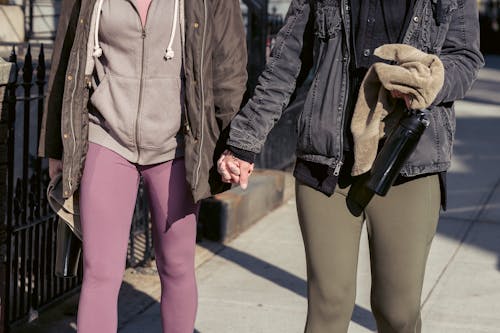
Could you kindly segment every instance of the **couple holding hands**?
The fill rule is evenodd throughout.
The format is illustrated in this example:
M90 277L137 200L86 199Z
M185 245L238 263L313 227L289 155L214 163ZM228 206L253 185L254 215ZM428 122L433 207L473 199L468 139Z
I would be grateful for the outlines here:
M193 333L197 306L197 295L194 262L198 201L228 188L231 182L246 188L254 166L253 162L274 124L279 120L297 87L306 85L307 91L296 125L298 136L295 170L297 209L306 252L308 285L307 333L346 333L354 306L358 251L362 224L367 222L372 268L371 306L380 333L421 332L420 301L426 261L442 207L446 206L446 171L450 165L455 123L453 104L467 93L484 61L479 49L479 26L476 0L292 0L284 25L252 97L240 111L240 106L246 85L246 41L239 0L64 0L56 37L46 105L41 131L39 155L49 158L50 178L59 178L63 199L78 203L83 247L83 280L77 322L79 333L111 333L117 331L117 299L124 270L129 232L139 181L143 179L151 210L156 259L162 287L161 312L164 333ZM386 197L375 196L357 215L352 213L346 199L351 188L368 173L385 138L407 109L426 109L429 125Z

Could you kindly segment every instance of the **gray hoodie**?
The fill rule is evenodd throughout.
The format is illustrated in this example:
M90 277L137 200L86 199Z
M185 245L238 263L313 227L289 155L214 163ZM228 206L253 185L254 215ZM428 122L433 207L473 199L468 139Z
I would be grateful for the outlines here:
M92 82L93 92L90 100L93 107L90 111L89 141L102 145L116 152L131 162L143 165L163 162L182 156L182 135L178 133L181 125L183 102L181 26L180 12L177 0L153 0L149 9L146 24L143 28L135 0L119 1L101 0L97 2L93 17L93 38L89 39L89 43L93 43L95 65Z

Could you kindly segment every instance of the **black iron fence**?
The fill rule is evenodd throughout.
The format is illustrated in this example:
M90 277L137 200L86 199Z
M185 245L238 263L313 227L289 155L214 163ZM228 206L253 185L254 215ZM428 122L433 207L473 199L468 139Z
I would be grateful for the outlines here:
M3 152L7 158L7 184L6 197L0 199L6 201L4 222L0 224L0 278L5 279L0 290L0 308L2 312L3 322L0 332L8 332L9 328L21 322L37 317L37 312L78 289L81 282L81 276L69 279L62 279L54 276L56 233L57 221L48 204L45 193L49 181L47 161L37 157L37 148L43 109L46 80L46 65L43 44L38 50L38 58L35 65L32 56L31 46L27 48L26 56L18 60L15 47L9 59L14 67L14 80L5 87L2 124L6 130L7 143ZM153 253L147 203L141 186L139 193L131 231L127 262L129 266L136 266L152 259Z
M7 144L3 153L7 156L8 169L6 198L1 199L7 201L4 223L0 227L2 231L2 260L0 264L0 273L5 280L0 294L2 302L3 329L7 332L11 325L30 316L34 316L37 310L53 302L78 285L79 278L64 280L55 278L54 273L55 218L49 209L46 198L43 194L48 182L47 169L42 160L35 157L33 146L37 140L38 130L33 131L33 126L38 129L41 119L46 71L44 54L42 46L38 59L38 64L35 74L30 48L24 58L20 74L15 49L9 59L14 65L14 80L5 87L5 101L3 107L4 122L7 126Z

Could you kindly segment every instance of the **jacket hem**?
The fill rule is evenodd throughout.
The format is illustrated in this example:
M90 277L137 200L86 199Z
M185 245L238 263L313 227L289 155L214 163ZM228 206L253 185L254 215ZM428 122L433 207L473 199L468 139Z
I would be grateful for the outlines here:
M436 173L443 172L448 170L452 162L441 162L439 163L434 163L415 166L411 165L405 165L401 171L401 174L406 177L411 177L429 173Z
M298 152L297 153L297 158L300 159L310 162L312 162L325 165L331 168L335 168L339 163L342 163L342 160L338 157L327 157L322 155L312 154L302 154Z
M436 173L443 172L448 170L452 162L447 162L433 163L418 165L405 165L401 171L400 174L406 177L412 177L430 173ZM331 168L335 168L339 163L344 162L337 158L333 158L315 154L302 154L297 151L297 158L310 162L322 164L327 166Z

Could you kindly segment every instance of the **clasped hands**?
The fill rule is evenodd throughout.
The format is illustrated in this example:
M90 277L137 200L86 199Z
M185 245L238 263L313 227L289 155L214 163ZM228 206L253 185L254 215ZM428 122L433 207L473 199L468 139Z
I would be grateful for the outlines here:
M243 188L241 189L246 189L248 185L248 180L254 168L254 164L242 160L235 157L233 153L229 150L225 150L220 157L217 162L217 169L222 178L222 181L226 183L238 184ZM393 98L403 99L407 107L410 108L412 96L393 90L391 94Z
M226 149L217 162L217 169L222 178L222 181L226 183L239 184L242 189L246 189L248 185L248 180L254 168L254 164L242 160L235 157L231 151L227 150Z

